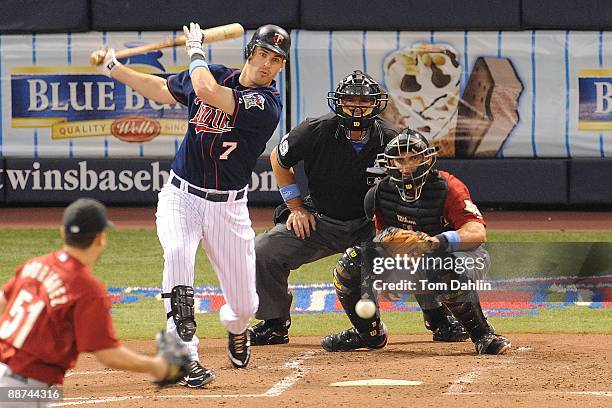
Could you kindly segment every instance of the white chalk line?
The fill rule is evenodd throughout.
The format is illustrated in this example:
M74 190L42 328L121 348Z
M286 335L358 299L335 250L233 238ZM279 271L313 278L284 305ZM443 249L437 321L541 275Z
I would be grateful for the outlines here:
M506 392L461 392L449 394L452 395L491 395L510 396L533 395L564 395L587 396L608 397L612 397L612 391L510 391Z
M82 397L64 398L64 402L51 404L52 407L56 407L106 403L129 400L135 400L155 398L176 399L219 398L239 398L262 397L277 397L295 385L311 368L303 366L303 361L312 358L316 353L313 351L309 351L291 359L285 363L284 368L292 369L292 372L273 385L270 389L260 394L199 394L177 395L159 395L143 396L139 395L133 396L115 396L91 398ZM113 373L118 371L106 370L108 371L92 371L72 372L69 374L76 375L103 374Z
M470 371L462 375L451 383L444 394L458 395L463 394L467 385L475 382L482 374L499 366L514 363L515 359L513 355L504 355L502 356L497 356L490 360L492 365L482 366L476 366ZM530 351L531 347L521 347L515 351L523 353Z

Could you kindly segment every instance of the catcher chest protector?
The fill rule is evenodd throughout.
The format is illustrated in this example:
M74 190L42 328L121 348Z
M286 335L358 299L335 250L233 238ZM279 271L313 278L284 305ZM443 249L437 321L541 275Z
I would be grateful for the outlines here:
M196 331L196 324L194 316L194 289L190 286L179 285L174 287L170 293L163 293L161 298L169 298L171 302L171 311L167 313L167 318L172 317L176 326L178 335L183 341L187 342L191 341Z
M388 176L378 184L375 199L375 209L381 214L384 227L392 226L404 229L411 229L417 231L423 231L431 236L439 234L445 230L442 222L443 208L447 193L448 187L446 180L439 175L437 171L431 171L422 189L420 198L412 203L402 200L395 185L391 183Z

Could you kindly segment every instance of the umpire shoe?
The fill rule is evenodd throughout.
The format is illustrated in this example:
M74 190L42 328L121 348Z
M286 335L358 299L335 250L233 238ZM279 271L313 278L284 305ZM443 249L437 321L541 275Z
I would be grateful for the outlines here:
M272 320L265 320L252 327L248 328L252 345L270 345L285 344L289 343L288 329L291 321L283 319L282 322L278 319Z
M250 338L249 331L245 330L242 334L233 334L228 331L228 344L227 353L230 361L234 368L245 368L248 364L250 357Z
M425 325L428 330L432 331L433 335L433 341L448 342L462 342L468 339L469 335L461 323L452 315L447 315L439 323L434 326L430 326L427 321Z
M205 368L197 361L192 361L189 365L190 370L189 374L179 381L178 384L192 388L202 387L210 383L214 380L215 376L214 372L212 370Z
M505 354L511 347L511 342L506 338L502 336L493 333L489 333L484 335L475 341L475 346L476 350L479 355L483 354L498 355Z
M365 342L358 332L356 328L353 327L336 334L331 334L323 338L321 344L324 349L329 352L349 351L362 348L377 349L383 348L387 343L387 337L386 332L377 345L372 345Z

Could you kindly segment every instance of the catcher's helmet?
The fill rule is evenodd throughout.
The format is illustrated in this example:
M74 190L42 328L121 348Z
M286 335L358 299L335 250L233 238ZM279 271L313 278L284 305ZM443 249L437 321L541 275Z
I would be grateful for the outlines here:
M397 187L401 198L405 201L410 202L416 201L420 196L423 187L430 171L433 167L436 161L437 151L436 147L430 147L428 141L423 135L416 131L406 128L400 132L397 136L388 143L382 156L381 163L386 168L386 172L390 177L391 182Z
M289 56L289 52L291 44L291 40L289 35L286 30L276 25L268 24L258 28L253 35L250 41L244 49L245 58L248 59L257 45L282 55L285 60L287 60Z
M388 95L382 92L381 87L373 78L359 70L356 70L341 81L333 92L328 92L327 98L329 107L341 120L342 125L348 130L358 130L362 131L367 129L371 126L373 119L377 116L385 109L388 99ZM371 106L352 105L343 101L344 98L356 97L370 99L374 102Z

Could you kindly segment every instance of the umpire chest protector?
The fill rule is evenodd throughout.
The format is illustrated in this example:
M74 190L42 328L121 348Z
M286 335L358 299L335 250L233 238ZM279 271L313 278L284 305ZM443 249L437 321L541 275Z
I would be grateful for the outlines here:
M444 232L443 210L448 188L447 181L439 175L437 171L432 171L428 176L427 181L424 185L419 199L413 202L407 202L401 199L397 187L390 182L389 177L384 178L376 187L369 192L366 198L366 213L373 215L374 211L381 216L384 227L392 226L400 228L424 232L432 236Z

